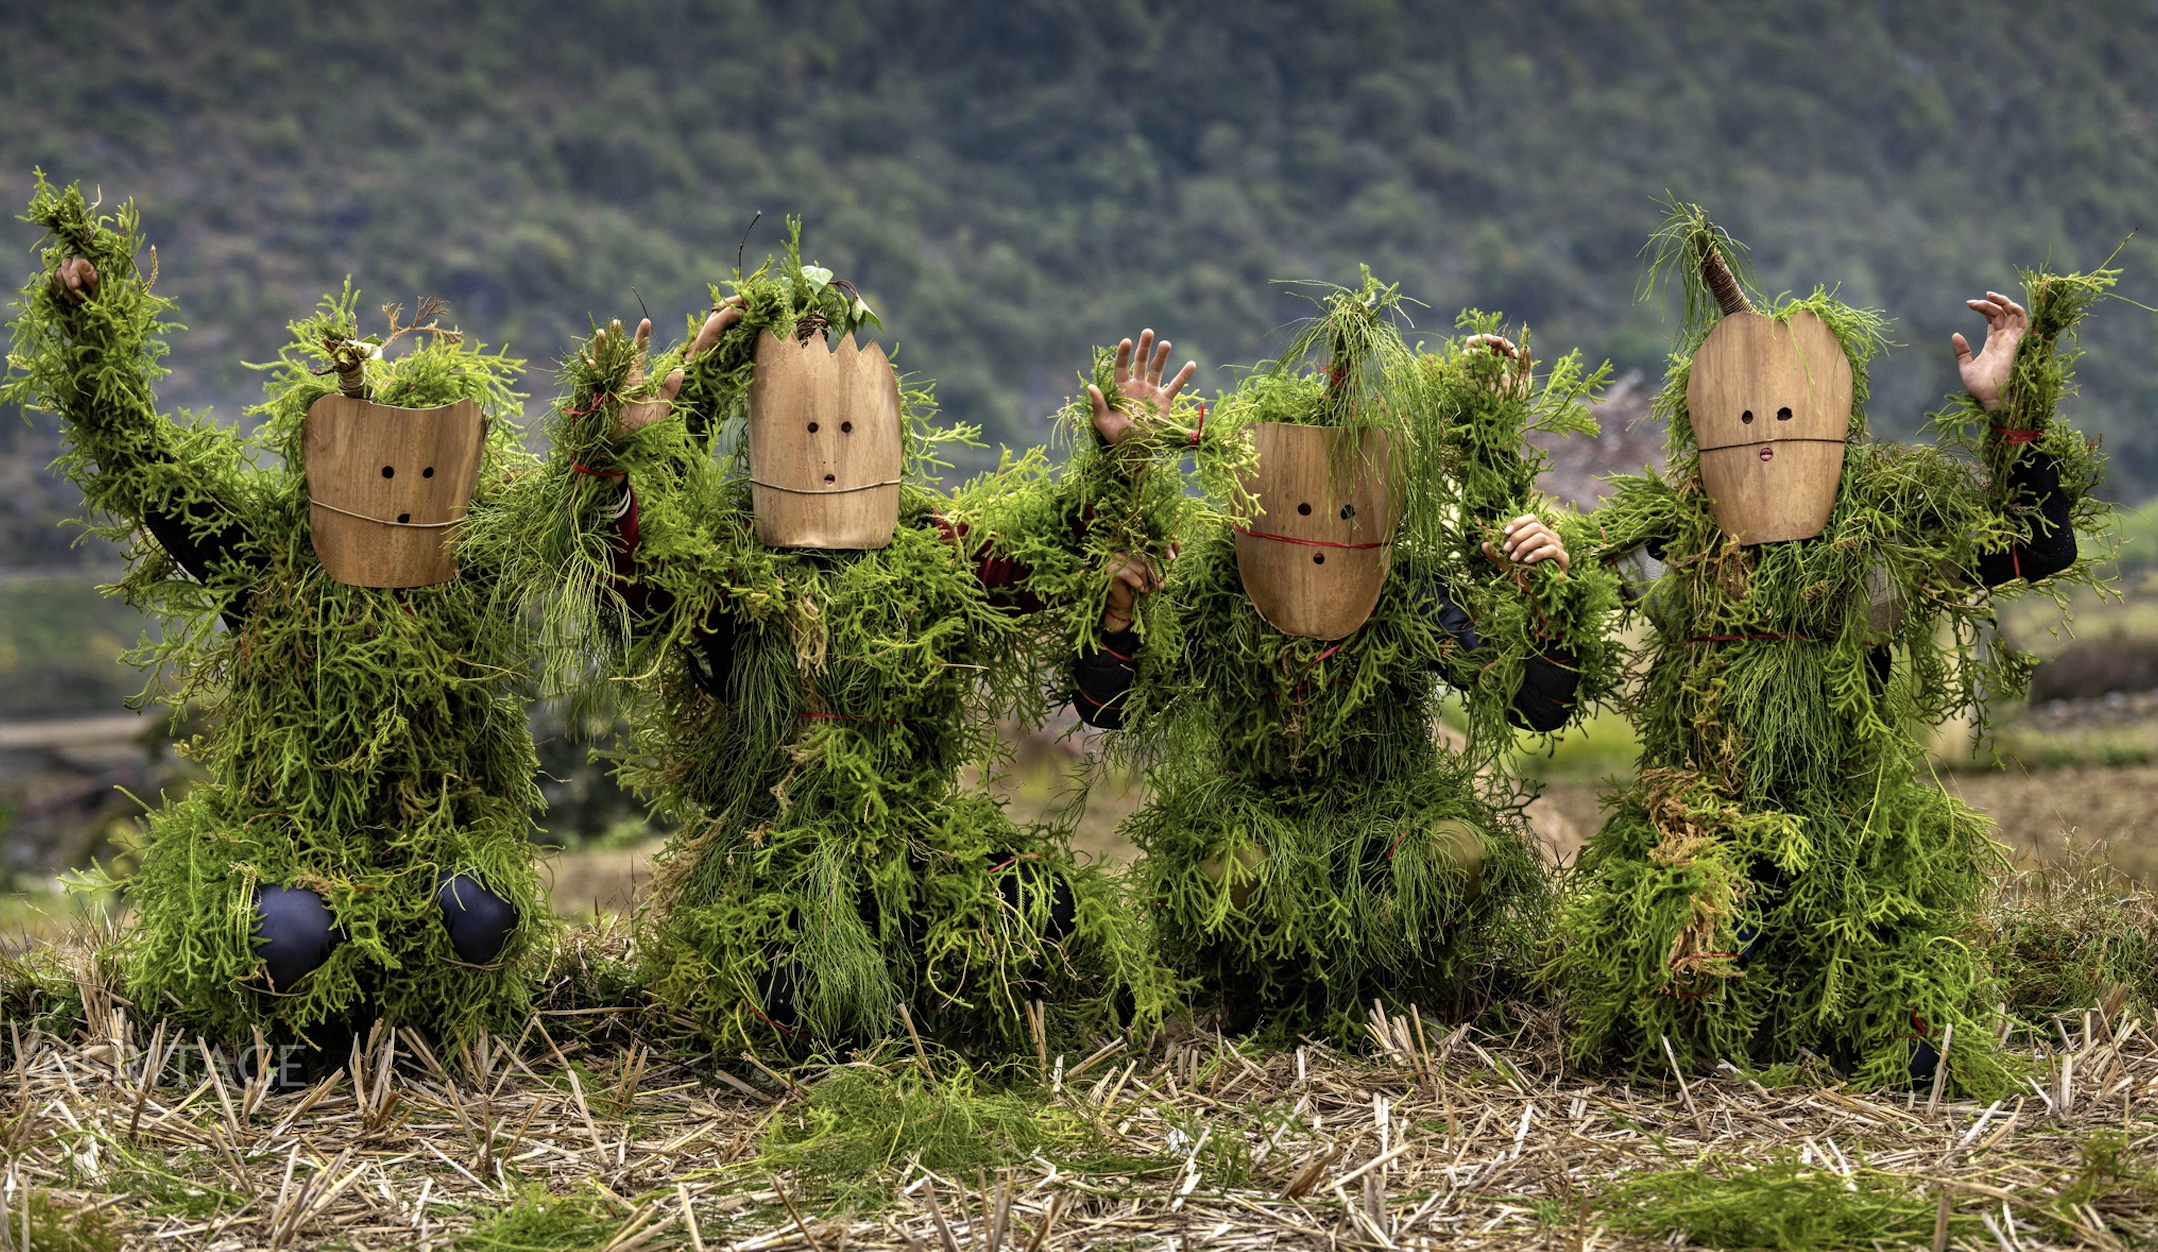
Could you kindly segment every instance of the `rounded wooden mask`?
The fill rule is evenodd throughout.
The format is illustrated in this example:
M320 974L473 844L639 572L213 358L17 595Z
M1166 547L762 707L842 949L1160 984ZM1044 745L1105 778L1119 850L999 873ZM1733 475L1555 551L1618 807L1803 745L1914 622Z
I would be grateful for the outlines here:
M484 448L486 422L475 400L428 409L399 408L332 393L315 401L303 422L303 471L310 504L310 540L326 573L346 585L376 588L414 587L450 581L457 576L451 541L470 504Z
M1237 564L1245 591L1266 623L1285 633L1323 640L1343 638L1357 630L1373 611L1389 572L1393 534L1399 522L1399 486L1392 471L1389 436L1382 430L1357 431L1281 423L1262 423L1251 428L1258 463L1246 482L1263 511L1247 526L1237 527Z
M1751 311L1727 315L1708 335L1693 359L1687 391L1688 411L1700 456L1701 474L1718 525L1747 545L1810 538L1825 529L1839 486L1853 398L1853 370L1838 339L1817 315L1803 311L1782 322Z
M896 527L903 451L899 392L896 376L880 345L858 348L852 336L843 336L834 351L820 334L806 341L782 341L768 331L760 332L749 393L748 432L753 504L758 539L769 546L875 550L889 545Z

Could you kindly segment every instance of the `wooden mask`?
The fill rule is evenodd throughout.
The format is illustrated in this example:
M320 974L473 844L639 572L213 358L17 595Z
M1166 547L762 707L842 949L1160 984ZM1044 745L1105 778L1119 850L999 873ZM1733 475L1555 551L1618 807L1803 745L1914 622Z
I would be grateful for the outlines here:
M323 568L333 578L347 585L377 588L415 587L450 581L458 574L451 552L452 532L465 516L475 486L484 447L486 422L477 403L469 399L431 409L399 408L332 393L313 403L303 424L303 470L310 503L310 538Z
M1718 525L1747 545L1810 538L1825 529L1839 486L1853 398L1853 372L1842 346L1825 322L1809 311L1781 321L1745 310L1727 315L1708 335L1694 357L1687 389L1689 416L1700 455L1701 474Z
M1393 477L1388 434L1380 430L1358 431L1281 423L1262 423L1251 428L1258 464L1246 483L1263 511L1247 526L1237 528L1236 553L1244 589L1265 622L1284 633L1324 640L1344 638L1360 627L1374 609L1389 571L1393 533L1399 522L1399 485Z
M835 352L821 335L806 341L782 342L768 331L760 332L749 394L748 432L753 504L759 541L771 546L834 549L877 549L889 545L896 526L902 462L902 431L897 378L880 345L858 348L851 335L842 337Z

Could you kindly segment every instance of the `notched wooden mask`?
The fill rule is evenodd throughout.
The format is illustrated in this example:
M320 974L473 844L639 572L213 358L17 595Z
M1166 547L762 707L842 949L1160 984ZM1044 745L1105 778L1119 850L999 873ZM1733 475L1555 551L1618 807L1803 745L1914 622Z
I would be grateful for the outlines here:
M303 423L303 468L310 505L311 542L325 571L339 582L358 587L397 588L435 584L455 579L458 569L451 555L453 532L466 516L484 449L486 422L476 401L468 400L430 409L404 409L333 393L315 401Z
M804 341L782 341L767 331L760 332L749 393L748 432L753 504L759 541L771 546L834 549L877 549L889 545L896 527L902 462L900 398L896 376L880 345L858 348L851 335L842 337L834 351L821 334Z
M1265 622L1284 633L1324 640L1343 638L1357 630L1372 613L1389 572L1393 534L1399 523L1399 484L1395 481L1386 431L1356 431L1281 423L1261 423L1251 428L1258 462L1246 482L1263 512L1237 531L1236 554L1244 589Z
M1700 456L1701 476L1719 526L1747 545L1810 538L1824 530L1835 502L1847 440L1854 385L1852 368L1835 334L1815 313L1800 312L1781 322L1756 312L1729 313L1708 335L1694 357L1687 389L1688 412Z

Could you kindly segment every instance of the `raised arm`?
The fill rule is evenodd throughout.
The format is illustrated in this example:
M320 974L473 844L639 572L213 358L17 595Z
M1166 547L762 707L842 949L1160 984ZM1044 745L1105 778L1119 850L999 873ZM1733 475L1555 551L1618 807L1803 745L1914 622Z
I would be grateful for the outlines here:
M2071 518L2075 498L2064 485L2057 459L2041 446L2051 414L2030 403L2011 404L2017 356L2031 325L2027 309L2009 297L1989 290L1983 299L1967 300L1967 307L1986 318L1986 337L1982 350L1974 354L1961 332L1951 336L1959 372L1970 397L1989 415L1984 445L1988 465L2000 479L1997 504L2012 519L2023 523L2024 536L2000 551L1980 555L1974 572L1978 581L1989 588L2022 579L2036 582L2068 570L2078 558L2078 544Z
M66 450L58 467L82 491L92 511L92 530L124 544L146 531L153 544L136 546L129 556L139 566L165 558L195 581L245 583L253 559L247 547L250 469L234 432L201 420L178 423L159 413L154 393L172 301L154 295L155 253L146 274L138 264L144 253L138 216L130 203L101 218L74 187L56 191L40 176L27 218L45 229L44 266L22 290L9 359L9 376L0 398L55 414L61 421Z

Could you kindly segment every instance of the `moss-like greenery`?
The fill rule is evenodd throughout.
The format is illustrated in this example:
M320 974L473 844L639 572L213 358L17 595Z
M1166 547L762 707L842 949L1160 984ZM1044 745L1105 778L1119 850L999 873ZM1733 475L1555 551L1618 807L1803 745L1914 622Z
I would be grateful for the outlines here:
M1577 524L1557 516L1529 490L1536 468L1519 436L1532 425L1576 425L1593 379L1569 357L1537 387L1496 356L1449 339L1428 356L1409 349L1389 314L1399 294L1366 275L1360 289L1335 289L1287 356L1225 397L1209 422L1229 436L1267 421L1387 430L1408 497L1389 575L1372 616L1344 640L1322 641L1286 634L1263 621L1241 583L1232 528L1218 524L1188 540L1145 646L1128 741L1118 751L1146 759L1153 799L1125 828L1146 854L1138 870L1166 954L1221 999L1232 1023L1353 1035L1374 997L1446 1011L1471 1012L1495 986L1522 975L1531 936L1550 898L1507 777L1478 778L1515 736L1505 717L1529 655L1550 654L1581 668L1583 704L1609 685L1614 658L1600 626L1615 598L1615 583L1591 566L1497 569L1480 551L1498 524L1533 508L1583 543ZM1467 693L1477 714L1467 752L1440 746L1431 733L1443 687ZM1441 588L1472 616L1482 640L1472 650L1438 623ZM1497 320L1469 315L1463 329L1494 330Z
M567 359L542 490L476 521L473 542L517 565L521 594L539 601L558 680L625 705L630 729L618 768L680 832L665 853L639 945L647 987L724 1048L828 1049L898 1031L904 1005L920 1030L971 1047L1033 1051L1030 1001L1046 1001L1050 1036L1158 1023L1176 997L1115 881L1074 861L1059 830L1014 824L985 789L960 785L961 768L995 762L994 713L1036 718L1106 590L1107 571L1089 566L1090 516L1116 514L1121 530L1098 541L1162 546L1183 503L1170 464L1117 466L1154 490L1153 505L1119 512L1104 455L1055 484L1040 453L1014 458L950 499L923 481L944 448L973 432L936 426L927 385L902 381L905 465L896 535L875 551L769 549L754 537L744 426L754 338L764 328L783 339L852 333L867 312L837 279L800 259L797 231L784 256L732 281L748 315L694 361L668 417L623 433L615 415L682 359L679 347L648 359L616 326ZM985 585L983 563L1020 559L1010 586ZM632 557L619 541L618 517L633 509L639 538ZM1171 461L1174 441L1151 438L1140 460Z
M40 180L27 219L46 231L43 266L21 290L5 398L59 414L68 440L59 466L86 494L92 531L128 545L129 572L114 590L165 623L163 638L132 655L167 699L210 708L210 729L183 747L209 778L147 817L124 890L137 920L127 990L147 1012L169 1009L192 1029L233 1034L260 1020L302 1029L372 1004L397 1021L451 1031L515 1020L528 1000L525 968L549 921L531 855L534 756L518 691L515 623L492 612L489 566L467 558L456 581L396 591L347 587L324 574L311 545L300 433L309 405L336 388L333 366L360 332L350 287L299 322L270 372L260 428L247 439L201 418L167 419L153 397L171 302L153 293L154 270L132 205L100 217L75 188L57 190ZM476 500L502 495L526 463L512 421L516 362L451 333L429 333L401 355L362 366L375 401L413 408L473 399L490 418ZM256 885L303 886L324 896L345 937L327 963L287 994L267 991L254 948ZM518 907L519 925L497 962L486 969L459 965L434 900L439 873L467 873ZM69 255L89 257L100 277L94 296L78 306L55 290L51 275ZM151 516L168 519L168 534L224 553L192 577L144 527Z
M1644 1173L1626 1179L1591 1202L1600 1225L1646 1240L1659 1240L1681 1231L1689 1244L1724 1249L1772 1249L1785 1252L1898 1245L1923 1247L1933 1240L1938 1201L1899 1177L1859 1168L1849 1177L1823 1163L1781 1154L1761 1163L1710 1159L1697 1166ZM1952 1213L1947 1230L1951 1236L1983 1236L1982 1223L1968 1213Z
M1967 938L1990 875L2005 868L1982 816L1912 777L1925 760L1916 731L2019 691L2031 664L1993 633L1994 604L2030 590L2021 580L1979 594L1969 581L1981 555L2034 536L2030 501L2006 499L2001 475L2034 445L2054 454L2080 530L2095 526L2103 506L2082 493L2098 473L2092 448L2055 420L2076 320L2113 274L2026 276L2034 327L2020 347L2007 410L2042 439L2007 449L1971 430L1983 417L1961 400L1935 421L1943 441L1913 448L1874 441L1866 430L1866 365L1881 345L1882 321L1821 291L1759 305L1778 318L1814 312L1834 331L1855 371L1853 410L1839 493L1824 532L1809 540L1742 547L1718 528L1703 487L1684 398L1692 359L1715 317L1693 259L1714 252L1745 274L1731 243L1697 209L1681 206L1661 244L1689 291L1689 319L1657 406L1671 428L1672 467L1661 477L1627 477L1597 519L1613 556L1655 543L1669 568L1638 607L1648 631L1638 682L1625 701L1641 741L1640 779L1625 789L1579 861L1583 889L1564 914L1555 969L1571 986L1577 1059L1665 1067L1664 1038L1687 1066L1743 1057L1764 1065L1810 1047L1873 1085L1904 1081L1917 1039L1955 1028L1949 1081L1956 1090L1994 1091L2010 1078L1992 1026L1995 990ZM2091 579L2086 558L2054 580L2054 586Z

